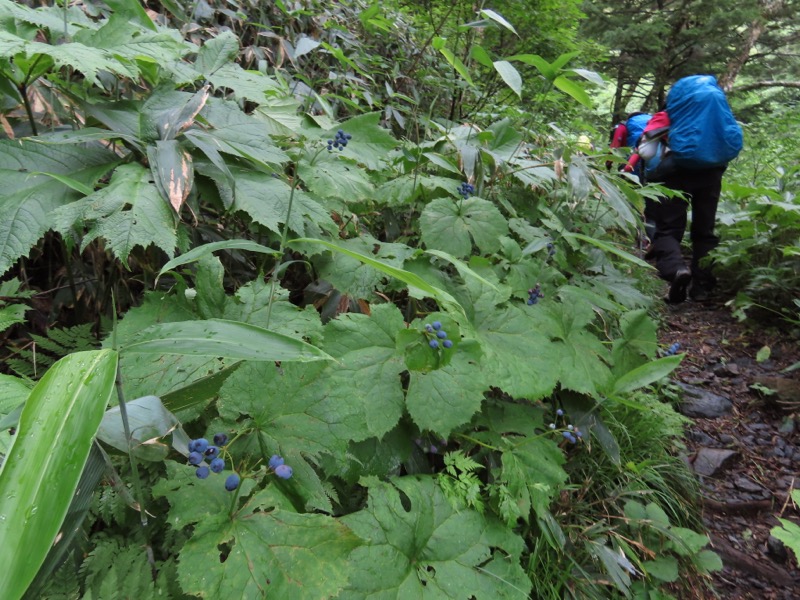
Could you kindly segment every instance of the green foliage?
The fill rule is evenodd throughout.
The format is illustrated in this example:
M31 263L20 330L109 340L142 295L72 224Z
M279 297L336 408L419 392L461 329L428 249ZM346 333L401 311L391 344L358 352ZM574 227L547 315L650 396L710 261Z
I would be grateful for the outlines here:
M60 591L40 572L45 599L78 590L87 597L437 597L516 598L633 590L629 567L642 570L642 556L625 544L625 535L657 535L652 546L697 573L705 568L698 540L677 510L692 493L667 452L680 425L673 412L641 392L677 367L678 358L655 360L655 325L646 314L651 300L634 288L631 275L646 264L626 251L639 223L642 194L556 130L531 125L592 101L578 79L598 83L597 75L579 68L572 27L577 4L541 1L521 19L464 3L432 9L419 33L378 4L250 3L233 14L221 5L198 4L189 15L175 2L166 3L165 27L132 2L110 2L110 14L28 7L0 0L2 109L17 140L2 140L0 207L0 267L37 286L39 239L48 231L65 257L86 258L109 291L130 285L132 309L107 301L97 312L114 316L104 352L119 353L118 400L95 428L106 476L85 523L69 521L71 559L55 572ZM188 440L226 432L225 471L201 480L186 462ZM620 517L629 494L643 496L670 515L666 525L644 521L625 531L605 517ZM0 379L0 414L11 415L28 389L22 380ZM79 348L66 342L90 331L72 329L35 340L57 355ZM293 474L281 480L268 465L280 455ZM78 306L80 286L71 271L63 274ZM235 472L242 480L232 493L222 483ZM335 136L349 143L335 150L325 143ZM587 483L587 472L599 477L596 493ZM57 510L79 502L60 495ZM491 100L502 89L513 104ZM544 294L526 305L534 286ZM552 24L546 36L528 35Z
M796 559L800 560L800 526L793 522L786 519L779 519L781 526L773 528L770 533L789 547L795 555ZM796 505L800 504L800 490L793 490L791 496L793 501Z
M730 302L735 315L742 320L752 313L766 312L794 323L799 319L795 291L799 285L797 267L800 250L800 201L797 194L799 169L793 167L785 170L772 186L752 187L732 184L728 188L734 199L725 205L721 211L723 241L713 254L715 269L735 299Z

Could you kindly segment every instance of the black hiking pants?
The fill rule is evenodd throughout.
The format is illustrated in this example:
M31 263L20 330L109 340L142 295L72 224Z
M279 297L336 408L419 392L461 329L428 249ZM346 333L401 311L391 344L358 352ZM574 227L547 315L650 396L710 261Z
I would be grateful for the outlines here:
M664 177L662 183L666 186L684 193L687 198L665 198L648 206L647 215L655 224L655 231L652 241L652 250L660 276L668 281L672 280L678 270L686 266L681 253L681 244L687 225L687 209L692 208L692 218L690 236L692 247L691 267L693 288L709 291L714 281L709 267L701 268L699 262L719 244L719 237L714 234L715 219L721 188L721 182L725 167L719 167L705 170L679 170Z

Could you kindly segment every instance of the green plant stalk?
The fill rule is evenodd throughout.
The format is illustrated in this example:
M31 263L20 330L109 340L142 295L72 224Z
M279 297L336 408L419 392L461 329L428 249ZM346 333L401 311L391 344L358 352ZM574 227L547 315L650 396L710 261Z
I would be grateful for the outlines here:
M283 229L279 249L280 253L280 257L273 271L271 283L265 328L269 329L277 282L280 267L283 263L284 254L288 237L289 225L293 206L293 202L296 188L299 182L299 178L297 174L297 164L295 164L295 176L292 182L287 210L286 220Z

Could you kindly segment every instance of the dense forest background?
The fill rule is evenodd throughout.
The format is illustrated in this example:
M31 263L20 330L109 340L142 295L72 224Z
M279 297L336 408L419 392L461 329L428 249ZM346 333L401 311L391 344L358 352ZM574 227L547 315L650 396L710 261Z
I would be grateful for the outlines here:
M640 251L643 200L672 192L618 171L626 153L607 150L611 128L631 111L658 111L673 81L696 72L716 75L745 131L745 149L727 171L718 221L723 242L713 255L726 305L738 319L796 335L800 322L800 200L800 152L794 138L800 123L800 2L793 0L642 1L512 0L500 2L253 0L0 2L0 332L4 340L0 393L0 598L630 598L702 598L721 564L702 528L694 477L681 458L684 419L672 408L679 393L668 377L683 359L677 348L658 346L662 288ZM798 553L800 530L789 513L774 533Z

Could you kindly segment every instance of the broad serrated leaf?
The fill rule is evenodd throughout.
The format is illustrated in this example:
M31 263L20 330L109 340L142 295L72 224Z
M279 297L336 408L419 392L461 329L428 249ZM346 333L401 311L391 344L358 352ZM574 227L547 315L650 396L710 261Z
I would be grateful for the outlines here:
M268 167L279 165L289 160L288 155L275 145L272 139L272 129L261 120L245 113L234 103L228 101L210 100L202 112L202 116L210 127L203 130L195 129L186 133L211 141L222 152L247 159Z
M20 256L27 255L31 248L47 230L54 226L53 213L57 208L79 198L80 193L49 175L33 175L29 171L64 175L87 186L93 186L98 179L116 164L116 157L104 148L39 144L32 141L0 140L0 180L2 184L0 191L0 274L4 274Z
M27 56L32 57L38 55L50 56L57 67L69 67L84 74L89 81L99 86L101 83L98 78L98 72L105 71L125 77L134 78L138 75L138 68L132 63L127 64L115 58L112 53L104 49L92 47L76 42L68 42L54 46L39 42L29 42L26 47Z
M383 159L388 153L399 145L398 140L378 124L382 113L371 113L354 117L340 124L340 128L346 133L353 135L346 147L341 153L346 156L352 158L365 165L370 169L375 170L381 167L383 163ZM330 137L334 137L336 131L329 131Z
M597 336L586 330L586 326L591 320L594 314L589 303L575 303L569 307L554 303L547 303L540 311L549 313L551 319L543 323L550 335L555 340L551 348L553 360L557 361L559 366L559 377L562 387L578 392L596 395L599 389L603 389L611 377L610 369L605 363L610 360L610 354ZM549 329L552 324L556 329Z
M177 244L176 224L173 211L161 196L156 186L151 183L149 171L137 163L123 165L116 169L108 186L81 200L64 207L55 213L56 228L66 233L74 226L89 225L89 230L83 239L82 248L98 237L104 238L115 255L127 266L128 257L136 245L147 249L151 244L160 248L171 258Z
M365 542L350 554L348 562L352 567L350 585L342 592L341 599L442 598L488 600L512 598L522 600L528 597L530 583L519 565L519 538L513 534L497 535L501 529L471 509L455 511L433 479L404 477L393 479L392 483L370 480L368 508L340 519ZM482 566L491 561L491 567L485 570ZM495 573L505 573L505 577L496 577Z
M223 31L214 38L206 40L198 52L194 67L207 77L212 75L222 67L234 61L238 54L239 50L239 40L235 34L231 31Z
M501 302L490 288L473 285L470 301L474 313L472 320L485 354L481 361L481 369L490 374L490 382L513 396L534 399L542 398L552 392L556 385L560 370L558 353L553 353L553 344L543 332L543 323L548 317L539 311L540 305L523 308L512 306L500 306Z
M298 172L310 191L324 198L329 197L352 203L371 201L374 194L374 188L364 170L352 162L338 159L333 153L323 153L316 157L312 163L302 161L298 166Z
M291 510L291 504L273 485L255 494L238 510L231 515L231 493L225 490L220 477L212 476L205 480L196 479L193 468L169 464L168 474L171 480L157 486L156 493L167 497L171 505L170 520L174 527L180 528L189 523L197 523L192 535L181 550L177 573L183 590L203 598L218 598L234 596L244 598L271 597L305 599L329 598L336 595L346 584L348 577L347 555L358 545L358 539L343 525L333 518L319 514L299 514ZM252 486L246 478L241 485L242 494L248 494Z
M567 474L561 466L566 462L563 453L553 441L539 436L533 436L522 439L514 438L514 447L503 452L501 477L506 483L519 505L522 518L527 522L530 518L529 514L532 509L539 518L544 517L551 502L567 478Z
M339 397L339 402L344 403L356 401L361 404L367 437L380 437L395 427L403 412L403 393L401 375L406 368L403 359L396 349L395 335L405 327L400 311L391 304L374 306L370 316L358 314L345 314L330 322L325 329L325 349L338 363L328 369L329 393L332 399ZM365 437L359 437L353 441L361 441Z
M0 333L1 333L13 325L25 322L25 311L30 310L27 306L18 304L14 305L0 307Z
M363 399L347 396L338 390L333 390L328 380L330 373L324 364L287 363L279 367L269 363L248 363L239 368L223 385L218 403L219 414L230 420L235 420L245 415L249 416L257 430L264 436L270 448L279 449L289 464L291 458L300 459L302 453L312 454L326 452L336 455L344 452L349 441L353 439L366 439L369 435L364 414Z
M266 174L250 170L230 169L236 180L236 193L233 209L246 212L256 222L277 233L281 233L281 225L288 222L289 229L300 235L318 235L323 231L331 231L337 228L326 210L301 189L294 189L281 179L274 178ZM292 197L292 213L288 214L289 201Z
M614 373L619 376L645 363L646 359L655 357L657 347L656 324L645 309L624 312L620 319L620 329L623 336L614 340L612 351L612 356L614 367Z
M484 392L488 391L491 383L479 368L475 360L458 352L458 347L441 352L456 352L448 366L426 373L412 372L408 387L406 403L409 414L420 429L431 431L446 438L454 428L469 421L480 408Z
M241 99L247 99L257 103L265 102L268 97L283 91L280 85L272 78L258 71L246 70L234 62L229 62L217 68L215 72L207 77L215 88L226 88L232 90L235 96Z
M384 288L385 273L348 255L337 253L332 253L317 260L315 264L318 270L319 277L329 282L338 290L356 298L373 299L375 291ZM367 235L347 240L342 240L339 246L365 255L369 255L387 265L399 269L403 267L405 261L413 255L414 249L402 244L381 242Z
M471 255L473 241L482 253L490 253L499 250L499 238L508 234L507 220L491 202L475 197L457 201L446 198L439 198L429 203L420 215L420 227L423 241L427 247L444 251L461 258Z

